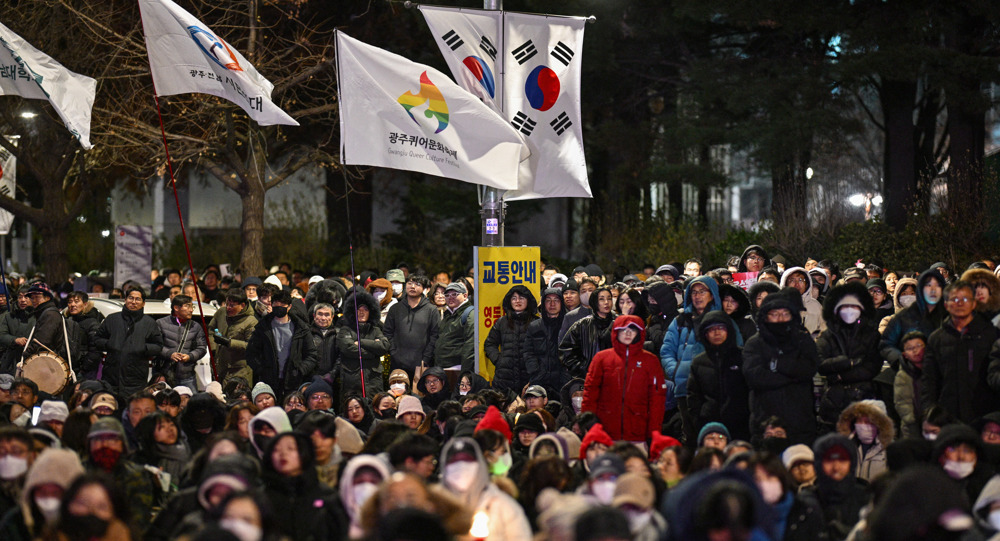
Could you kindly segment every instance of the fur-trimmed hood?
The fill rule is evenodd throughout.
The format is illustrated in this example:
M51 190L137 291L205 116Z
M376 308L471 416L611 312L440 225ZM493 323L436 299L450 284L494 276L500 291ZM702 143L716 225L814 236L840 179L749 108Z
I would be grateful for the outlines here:
M750 301L746 293L740 288L731 284L724 284L719 285L719 291L720 301L727 296L734 298L737 302L738 306L734 313L730 315L734 321L740 321L747 317L751 311Z
M976 311L992 315L1000 311L1000 279L987 269L969 269L962 274L961 280L969 282L974 285L977 283L984 283L989 287L990 293L989 301L983 304L977 303Z
M875 320L876 310L871 296L863 282L853 281L833 287L824 299L822 314L828 326L833 327L847 326L836 313L836 307L846 296L853 296L859 300L862 311L861 320L865 325L873 326L877 324Z
M916 291L917 285L917 280L913 278L900 278L897 282L893 295L893 301L896 312L904 308L900 305L899 300L900 292L907 286L912 286ZM914 293L919 296L918 292Z
M756 318L757 310L755 300L757 298L763 293L771 294L776 293L781 289L779 285L773 282L764 280L766 281L758 281L749 288L748 295L750 303L751 311L752 316Z
M890 418L876 405L871 401L861 401L850 404L841 414L837 423L837 432L843 435L853 439L853 427L855 420L861 417L867 417L876 427L878 431L877 437L883 448L887 448L894 440L894 427Z

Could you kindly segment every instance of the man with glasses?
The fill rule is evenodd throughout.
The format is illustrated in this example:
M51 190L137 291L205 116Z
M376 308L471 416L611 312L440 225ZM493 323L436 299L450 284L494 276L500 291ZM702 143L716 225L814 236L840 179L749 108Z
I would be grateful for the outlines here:
M923 411L928 411L934 406L939 406L963 422L969 424L975 419L1000 408L997 391L1000 391L1000 362L990 363L989 356L992 346L1000 335L1000 331L975 311L976 306L975 293L971 283L959 280L946 287L944 294L946 316L939 329L930 334L923 359L921 399ZM990 385L987 385L987 372L990 368Z
M102 379L109 383L117 396L129 396L146 386L149 378L151 360L161 353L163 346L163 339L155 320L144 314L145 292L139 288L131 288L126 291L124 308L120 311L107 317L97 331L95 339L96 347L106 352L103 368Z
M736 272L758 272L765 267L773 264L766 252L760 245L751 245L746 248L739 261Z
M445 297L446 307L439 325L437 341L434 348L435 366L447 369L473 370L475 350L474 336L475 330L475 313L474 308L468 300L468 293L465 285L460 282L452 282L445 288Z
M805 309L802 315L802 324L815 340L820 333L826 330L826 325L822 312L822 305L811 293L813 287L811 278L806 270L802 267L790 267L782 276L779 285L783 287L791 287L797 290L802 297L802 302Z
M163 337L164 346L158 359L173 386L179 385L195 388L195 362L206 354L207 348L205 335L201 326L192 320L194 310L193 299L185 295L177 295L171 301L171 315L158 320L157 325Z

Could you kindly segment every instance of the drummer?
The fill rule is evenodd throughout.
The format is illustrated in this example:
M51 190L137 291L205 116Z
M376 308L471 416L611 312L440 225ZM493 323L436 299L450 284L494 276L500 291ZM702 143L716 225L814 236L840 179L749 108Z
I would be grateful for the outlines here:
M54 301L55 296L51 289L43 282L32 283L28 290L28 296L34 308L35 324L32 330L30 342L25 346L23 359L28 359L34 355L41 353L53 353L69 363L77 358L77 352L78 346L81 341L79 326L75 321L64 319ZM66 352L68 344L70 351Z

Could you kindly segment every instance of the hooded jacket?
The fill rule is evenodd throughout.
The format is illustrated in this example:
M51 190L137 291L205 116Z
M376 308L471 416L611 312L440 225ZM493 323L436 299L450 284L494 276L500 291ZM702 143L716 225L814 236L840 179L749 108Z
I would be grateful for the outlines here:
M894 427L892 421L874 401L866 400L853 403L844 409L839 418L836 425L837 433L848 437L856 444L857 456L855 474L858 478L870 482L880 475L888 470L887 459L887 449L894 439ZM877 435L875 441L866 449L854 431L854 422L863 417L868 419L877 429Z
M981 283L986 284L990 291L990 295L988 301L983 303L977 302L976 311L991 321L1000 313L1000 279L992 272L987 269L968 269L961 275L961 280L969 282L973 284Z
M693 358L688 383L688 405L696 430L710 422L720 422L728 428L733 439L751 440L749 400L749 389L742 371L742 349L737 343L736 328L731 318L722 311L712 311L704 316L698 330L699 339L706 349ZM726 325L728 334L724 343L717 347L708 343L705 334L708 327L717 324Z
M358 372L358 347L354 342L359 342L361 353L361 365L366 369L377 369L381 371L380 358L390 352L390 341L383 335L382 324L378 317L379 311L378 304L372 296L363 290L358 290L344 301L344 313L337 323L336 338L336 345L343 370L354 372ZM367 307L369 314L368 320L364 323L358 324L355 312L355 305ZM358 331L360 327L361 339L358 339Z
M755 322L757 321L758 307L756 300L761 294L765 293L769 294L776 293L782 289L776 283L768 281L759 281L750 287L747 293L750 303L751 316Z
M832 288L824 300L823 315L828 327L817 339L816 345L819 356L818 372L826 378L826 384L822 392L819 414L822 421L830 425L835 423L845 407L856 401L875 397L875 387L872 381L881 371L883 362L878 350L880 336L875 328L876 310L865 286L859 282L849 282ZM862 311L859 320L852 324L845 323L837 312L837 307L849 295L857 299Z
M585 380L580 378L571 378L560 390L559 395L562 406L556 420L558 426L562 427L571 428L578 414L573 406L572 400L573 394L579 391L582 392L585 384ZM581 409L582 407L582 397L581 399Z
M288 392L294 391L302 383L308 380L315 370L318 358L309 326L305 321L289 311L290 323L293 328L289 345L290 351L283 370L279 367L277 344L272 326L275 316L273 312L265 316L256 326L246 348L247 362L254 373L255 381L264 381L279 395L275 398L280 402Z
M862 509L868 504L870 498L863 482L858 481L854 473L857 469L857 454L854 443L846 436L836 433L832 433L819 438L812 447L815 458L814 467L817 475L814 493L822 508L830 539L845 539L858 520ZM824 473L822 466L823 457L833 446L839 446L846 450L851 462L851 467L846 477L839 481L835 481Z
M335 492L318 481L312 447L308 436L292 432L279 433L268 445L262 462L265 493L272 504L278 528L287 538L305 541L314 541L346 538L347 521L342 508L338 505ZM293 437L296 442L302 470L300 475L289 477L275 471L272 458L276 444L285 437Z
M441 402L450 399L451 395L451 391L447 387L447 376L445 372L442 368L432 366L424 371L417 383L417 389L422 395L421 401L425 413L427 414L437 409ZM436 393L429 393L426 386L426 377L433 376L438 378L442 384L441 390Z
M667 379L675 384L674 393L676 397L687 397L687 382L691 363L696 355L704 351L704 347L698 340L696 330L702 316L696 315L691 297L691 290L694 284L701 284L707 287L712 297L703 314L716 310L721 310L721 299L717 282L707 275L692 279L685 287L683 312L670 324L659 353L662 368ZM738 344L742 345L742 338L738 338ZM668 409L672 408L673 404L668 404Z
M751 308L750 301L747 293L740 288L731 284L719 284L720 304L725 297L732 297L737 303L737 308L730 316L744 342L754 335L757 331L754 320L750 318Z
M737 270L737 272L748 272L746 264L746 260L750 254L751 251L755 251L759 253L764 260L762 268L773 265L772 261L766 251L760 245L751 245L746 248L741 256Z
M971 322L961 332L956 329L950 316L946 317L939 329L929 335L923 361L921 380L921 405L925 412L935 405L939 405L963 422L968 423L990 412L1000 409L1000 362L994 363L990 360L991 348L1000 336L1000 331L981 315L973 311Z
M993 504L1000 502L1000 475L990 479L981 491L973 506L972 511L973 516L976 522L975 530L971 532L967 537L968 541L984 541L988 539L992 539L1000 532L989 520Z
M975 451L977 458L973 471L966 477L962 479L952 479L965 493L969 502L977 501L982 491L995 472L994 468L983 456L982 442L978 433L969 426L962 424L952 424L943 427L934 443L931 456L932 462L943 469L943 455L948 448L963 443L972 447Z
M912 286L916 291L917 285L917 280L913 278L902 278L897 281L895 289L892 295L894 311L893 315L882 318L878 327L880 334L884 335L887 328L892 319L901 311L905 308L900 302L900 293L908 286ZM880 354L881 352L881 342L880 344Z
M557 288L547 288L543 293L542 299L550 295L554 295L559 299L560 310L556 317L550 317L545 313L544 306L541 311L540 318L529 323L527 333L528 346L525 352L525 365L529 383L541 385L548 389L560 389L569 379L569 375L559 360L558 334L566 312L561 290ZM564 406L569 403L563 402Z
M384 322L383 332L390 342L391 367L402 368L411 374L417 366L432 366L434 359L434 348L439 331L440 314L435 306L424 296L420 297L416 306L411 308L404 292L403 297L389 309Z
M386 461L373 455L357 455L349 460L343 468L342 482L339 483L338 488L340 502L350 521L349 535L351 539L360 538L363 532L360 525L363 502L357 501L353 479L356 473L362 468L368 468L377 472L381 477L383 481L388 480L391 474L390 468Z
M804 308L802 320L803 325L810 334L814 337L826 329L827 322L823 319L823 308L819 301L812 297L812 281L807 272L803 267L792 267L787 269L782 275L779 283L779 287L783 288L787 287L786 283L789 277L794 273L799 273L805 275L806 279L806 291L801 294Z
M149 360L159 354L163 345L162 337L155 321L141 310L133 311L123 308L121 312L112 314L106 318L96 333L95 346L107 352L102 373L104 378L115 390L118 396L127 397L144 387L148 380Z
M523 510L516 500L501 490L491 482L486 462L478 445L473 439L465 437L454 437L443 446L440 454L441 482L442 486L456 497L473 513L483 512L488 516L489 535L485 540L492 541L532 539L531 527ZM474 454L477 467L474 479L468 489L461 490L450 481L448 472L449 460L457 452Z
M518 395L529 380L525 364L527 351L529 347L527 336L529 324L538 318L537 313L538 305L532 292L525 285L514 285L506 293L502 302L504 315L494 323L484 342L484 351L487 358L496 366L492 383L493 388L504 393L511 391ZM515 293L527 299L526 308L521 312L516 314L511 303L511 298Z
M589 301L591 314L573 324L559 344L560 361L571 377L585 378L590 363L594 356L600 351L611 347L611 328L615 315L613 309L604 319L598 316L598 299L600 291L611 291L606 285L594 290L590 296Z
M658 355L669 326L678 315L677 299L671 286L660 280L648 283L643 292L643 296L650 314L646 335L647 337L646 350Z
M911 331L918 330L928 336L940 326L946 314L943 295L933 310L930 310L922 292L928 280L936 279L943 289L945 285L945 279L935 270L927 270L920 275L917 281L916 294L916 302L895 314L885 329L879 346L881 355L894 366L897 366L902 356L901 343L902 337ZM901 281L897 284L893 299L898 300L898 296L905 284Z
M743 352L743 372L750 390L751 425L756 430L764 420L773 415L777 415L784 421L789 443L811 443L816 435L816 419L814 413L813 378L816 373L818 358L815 342L801 324L801 296L796 289L787 288L767 296L760 307L759 332L746 343ZM771 309L787 308L791 314L791 321L787 323L768 323L765 316Z
M661 367L656 356L644 350L645 331L643 321L636 316L618 316L612 326L612 348L604 350L595 355L590 365L585 382L582 410L594 412L601 421L605 429L613 439L648 443L654 430L659 430L662 424L666 395L666 384ZM619 333L628 325L636 325L642 330L629 346L618 341Z

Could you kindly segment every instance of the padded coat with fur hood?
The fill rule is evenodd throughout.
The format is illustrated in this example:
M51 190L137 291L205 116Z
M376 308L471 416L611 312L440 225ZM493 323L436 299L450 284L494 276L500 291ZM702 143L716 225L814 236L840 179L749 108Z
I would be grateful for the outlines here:
M917 286L917 280L913 278L902 278L898 280L892 296L893 297L894 315L884 317L879 323L878 330L880 334L884 334L890 322L895 315L905 308L900 302L900 292L908 286L912 286L915 290Z
M1000 279L992 272L987 269L969 269L962 274L961 280L972 283L974 287L978 283L986 284L990 292L987 302L981 302L977 301L976 311L988 319L992 319L1000 313Z
M837 422L837 432L850 438L857 447L857 457L855 473L857 477L870 482L883 472L887 471L887 457L886 450L894 439L894 427L892 421L874 401L865 400L853 403L843 410ZM877 428L877 435L875 440L866 451L860 440L855 433L855 422L862 417L866 418Z
M819 357L818 373L826 377L826 383L821 400L819 414L822 421L831 425L837 422L842 410L854 402L875 397L875 387L872 381L880 372L883 362L878 350L880 336L875 328L875 317L876 311L871 298L864 284L859 282L850 282L832 288L824 300L823 315L829 327L818 337L816 344ZM846 296L854 296L860 303L862 312L859 320L852 324L846 324L835 310Z

